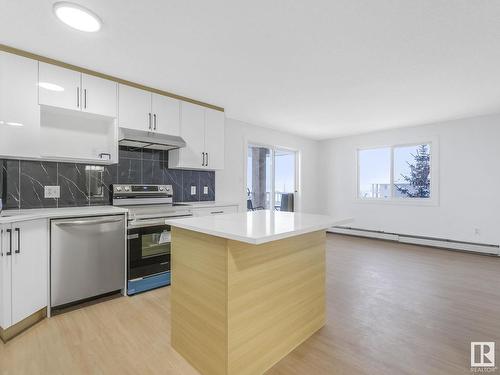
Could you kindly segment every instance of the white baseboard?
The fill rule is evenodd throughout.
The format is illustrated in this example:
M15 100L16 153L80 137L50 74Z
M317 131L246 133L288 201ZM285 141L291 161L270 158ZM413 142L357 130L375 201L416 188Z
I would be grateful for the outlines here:
M447 239L427 237L407 235L368 230L357 228L343 227L339 226L330 228L328 232L364 237L380 239L404 243L435 247L456 250L482 253L496 255L500 255L500 248L498 245L475 243L466 242Z

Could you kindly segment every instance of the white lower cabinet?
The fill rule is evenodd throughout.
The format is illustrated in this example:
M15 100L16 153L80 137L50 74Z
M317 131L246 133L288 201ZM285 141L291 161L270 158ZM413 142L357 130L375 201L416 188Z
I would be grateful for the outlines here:
M47 260L48 254L48 225L46 219L18 222L4 225L0 228L1 232L0 280L0 299L1 303L0 312L0 327L5 329L21 321L34 313L47 306L48 264Z
M7 230L10 229L10 225L1 225L0 228L0 327L4 329L12 325L11 298L11 256L7 253L9 252Z

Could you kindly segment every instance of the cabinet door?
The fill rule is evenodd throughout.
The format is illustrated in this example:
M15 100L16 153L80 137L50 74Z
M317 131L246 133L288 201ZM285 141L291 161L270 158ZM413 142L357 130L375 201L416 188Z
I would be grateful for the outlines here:
M82 74L82 111L105 116L113 117L117 117L117 83L112 81L89 75Z
M141 130L152 130L151 92L120 84L119 87L119 126L125 128Z
M39 62L39 81L38 85L39 99L39 104L74 110L81 110L81 73L50 64Z
M205 149L208 166L207 169L224 169L225 138L225 116L224 112L210 109L205 109Z
M177 150L173 150L173 152L178 152L178 156L177 163L171 167L184 168L191 168L204 169L203 163L204 143L204 122L205 112L203 107L193 104L185 102L181 102L181 136L186 143L186 147ZM172 160L176 160L175 156Z
M180 101L172 98L157 94L152 94L152 111L154 116L153 121L153 127L156 132L164 134L179 136L180 134Z
M12 325L11 310L11 256L7 255L10 250L10 244L9 239L11 234L6 230L10 230L10 225L0 225L0 327L5 329Z
M38 92L37 88L38 76L38 62L33 60L0 51L0 157L39 158L40 111L38 104Z
M48 229L47 220L33 220L12 224L13 245L12 262L12 324L15 324L41 309L47 306L48 295L47 290L48 281L47 277Z

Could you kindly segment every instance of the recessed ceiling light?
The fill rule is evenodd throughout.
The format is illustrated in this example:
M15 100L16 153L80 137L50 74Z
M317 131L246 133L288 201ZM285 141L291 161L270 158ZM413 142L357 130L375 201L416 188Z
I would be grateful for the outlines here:
M68 2L58 2L53 5L54 12L59 19L64 23L75 29L86 32L95 32L100 30L102 22L98 16L88 9L80 5Z
M38 85L39 87L52 91L60 91L58 92L64 91L64 88L56 84L51 83L47 82L39 82Z

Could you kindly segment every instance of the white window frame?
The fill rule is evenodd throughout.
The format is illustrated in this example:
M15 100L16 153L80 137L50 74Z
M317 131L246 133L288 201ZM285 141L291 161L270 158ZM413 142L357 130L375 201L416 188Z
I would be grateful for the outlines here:
M414 141L408 142L401 142L383 145L360 146L356 150L356 196L355 198L356 202L368 203L391 204L413 205L432 206L439 205L439 144L437 139L415 139ZM430 145L430 171L431 189L429 198L415 198L395 197L394 168L394 149L402 147L416 146L426 144ZM390 178L391 198L364 198L360 197L360 162L359 157L360 151L378 149L386 148L390 149Z

